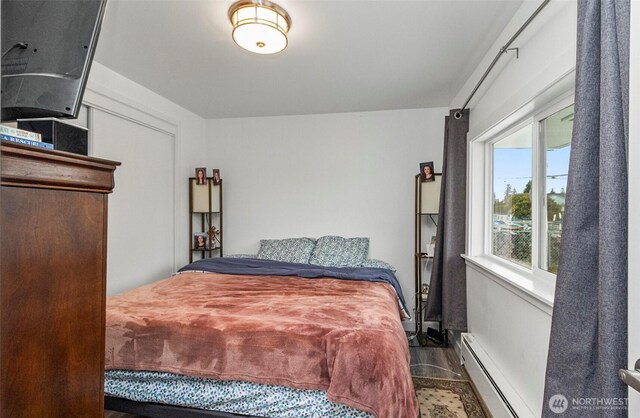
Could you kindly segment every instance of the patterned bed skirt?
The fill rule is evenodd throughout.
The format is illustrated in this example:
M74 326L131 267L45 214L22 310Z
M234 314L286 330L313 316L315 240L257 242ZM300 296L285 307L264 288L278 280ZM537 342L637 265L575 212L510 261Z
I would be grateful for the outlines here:
M374 418L371 414L343 405L328 401L325 391L296 389L282 386L258 384L240 381L225 381L192 377L162 372L118 370L107 370L105 374L105 394L140 402L152 402L239 414L277 418Z

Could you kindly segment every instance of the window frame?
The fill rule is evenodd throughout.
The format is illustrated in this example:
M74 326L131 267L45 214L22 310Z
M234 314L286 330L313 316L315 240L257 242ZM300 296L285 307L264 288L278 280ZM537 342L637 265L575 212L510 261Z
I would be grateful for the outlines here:
M469 141L468 184L468 230L467 253L463 256L467 262L480 267L487 272L493 272L494 278L501 282L505 282L536 304L541 302L549 308L553 305L556 275L541 268L540 257L544 255L544 251L541 247L547 244L541 240L541 228L546 207L545 180L539 177L546 174L545 140L541 127L541 121L575 102L573 80L568 77L522 106L496 124ZM493 196L493 145L510 134L528 125L532 125L531 143L532 147L532 255L531 269L492 254ZM474 185L481 185L482 189L473 190Z
M486 161L485 162L486 167L487 191L486 196L485 211L488 215L485 219L485 242L484 253L501 263L507 263L508 266L520 268L527 271L531 269L501 257L497 256L492 253L493 245L493 232L494 206L493 197L495 192L493 179L494 165L493 157L494 145L514 133L528 126L533 124L531 116L508 127L493 138L486 141L485 148ZM533 245L534 241L533 228L533 207L534 203L532 198L532 263L533 261ZM534 141L535 131L533 125L532 128L532 136L531 140L532 154L532 159L534 152ZM534 175L534 168L532 164L532 180Z
M549 272L541 267L546 255L547 249L545 244L542 239L543 225L546 232L546 224L547 202L545 185L546 181L539 181L546 178L546 139L543 134L541 126L543 120L568 107L575 103L575 99L573 93L571 95L560 99L542 110L534 116L536 120L534 137L537 138L537 150L538 154L537 159L537 170L539 175L536 179L538 183L537 194L537 199L542 200L541 204L538 206L539 212L536 221L537 226L536 230L538 235L537 248L537 262L534 270L534 274L538 274L554 281L557 275ZM534 225L532 221L532 230Z

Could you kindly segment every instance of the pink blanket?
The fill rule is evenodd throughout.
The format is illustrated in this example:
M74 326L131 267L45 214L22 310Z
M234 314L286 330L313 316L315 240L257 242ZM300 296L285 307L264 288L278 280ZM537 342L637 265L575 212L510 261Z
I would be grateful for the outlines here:
M226 380L240 380L306 389L326 390L329 400L372 413L379 418L412 418L417 416L417 403L410 374L408 344L400 319L400 313L393 288L385 283L273 276L248 276L187 272L107 299L106 368L159 371Z

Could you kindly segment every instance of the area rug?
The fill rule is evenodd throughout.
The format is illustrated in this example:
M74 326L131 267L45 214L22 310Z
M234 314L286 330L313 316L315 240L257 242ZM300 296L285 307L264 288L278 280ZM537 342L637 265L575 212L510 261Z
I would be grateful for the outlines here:
M420 407L421 418L488 418L475 394L471 385L468 381L450 380L430 378L413 377L413 381Z

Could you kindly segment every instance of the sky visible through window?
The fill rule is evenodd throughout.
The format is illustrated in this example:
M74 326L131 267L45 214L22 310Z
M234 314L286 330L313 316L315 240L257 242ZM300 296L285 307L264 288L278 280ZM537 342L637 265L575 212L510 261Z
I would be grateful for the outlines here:
M547 162L547 193L551 192L552 190L559 194L562 190L566 191L567 183L567 175L569 164L570 146L568 145L561 148L553 149L548 149L546 154Z
M494 157L494 191L496 199L503 199L507 185L509 184L516 189L517 193L522 193L527 183L531 180L532 152L531 148L494 148L493 159ZM547 193L553 191L559 193L566 188L570 146L566 146L561 148L550 150L547 154Z

